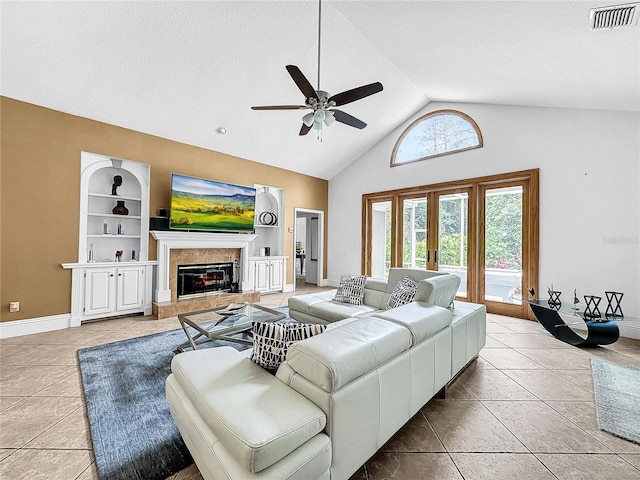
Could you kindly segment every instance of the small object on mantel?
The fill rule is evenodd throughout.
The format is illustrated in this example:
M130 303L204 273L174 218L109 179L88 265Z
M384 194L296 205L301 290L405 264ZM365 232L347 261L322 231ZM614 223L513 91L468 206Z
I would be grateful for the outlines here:
M122 250L117 250L115 254L116 262L120 262L123 252Z

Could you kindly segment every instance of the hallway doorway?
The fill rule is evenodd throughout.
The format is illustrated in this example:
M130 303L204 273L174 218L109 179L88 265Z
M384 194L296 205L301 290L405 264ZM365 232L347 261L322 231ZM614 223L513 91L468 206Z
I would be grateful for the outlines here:
M294 258L292 263L293 273L293 287L295 291L297 283L317 285L320 286L324 277L323 266L324 238L324 211L300 208L295 208L294 211L295 220L294 225L294 246L293 244Z

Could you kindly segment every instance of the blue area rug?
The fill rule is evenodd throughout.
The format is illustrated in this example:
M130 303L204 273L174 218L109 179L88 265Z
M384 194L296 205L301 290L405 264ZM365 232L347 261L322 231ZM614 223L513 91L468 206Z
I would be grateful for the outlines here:
M598 427L621 438L640 444L640 369L603 360L591 358L594 385L595 401Z
M177 346L186 340L183 329L169 331L79 350L78 355L89 423L99 478L103 480L162 480L194 463L170 414L165 395L165 381L170 373L170 364ZM225 345L241 350L248 347L239 344L220 341L205 344L198 348L208 348ZM286 312L286 308L277 309Z

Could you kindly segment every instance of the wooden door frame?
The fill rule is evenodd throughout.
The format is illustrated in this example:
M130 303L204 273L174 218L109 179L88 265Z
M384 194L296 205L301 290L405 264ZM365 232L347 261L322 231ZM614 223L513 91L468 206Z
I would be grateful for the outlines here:
M469 297L460 300L486 304L489 312L533 319L533 315L526 306L527 291L523 289L523 303L517 313L513 313L513 304L503 304L499 302L485 302L484 297L484 190L518 184L523 184L523 232L529 235L523 234L523 283L538 290L539 240L539 168L467 179L368 194L363 194L362 237L362 274L371 275L371 216L373 203L390 201L392 214L391 225L391 267L402 266L402 242L397 240L402 238L403 199L423 197L437 206L439 195L456 189L469 191L467 279ZM428 235L437 240L437 226L427 224ZM434 223L428 214L427 221Z

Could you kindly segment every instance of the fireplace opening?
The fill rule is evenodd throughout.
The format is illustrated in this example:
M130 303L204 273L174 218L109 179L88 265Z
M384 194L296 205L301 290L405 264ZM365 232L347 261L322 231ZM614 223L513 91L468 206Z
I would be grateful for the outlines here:
M192 265L178 265L177 280L177 298L183 298L198 296L213 292L237 292L238 283L234 277L234 262L225 262L223 263L212 263Z

